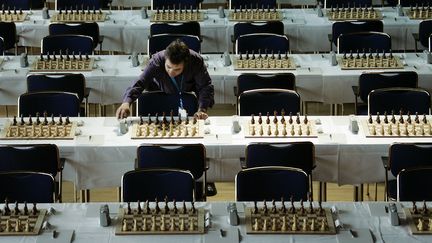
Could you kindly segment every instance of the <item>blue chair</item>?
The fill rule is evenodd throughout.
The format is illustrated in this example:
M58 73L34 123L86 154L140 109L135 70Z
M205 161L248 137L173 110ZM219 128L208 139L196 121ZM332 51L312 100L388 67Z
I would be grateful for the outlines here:
M357 6L355 7L362 6L360 7L368 6L368 7L372 6L372 0L325 0L325 8L332 8L340 7L338 8L346 7L344 8L350 7L352 7Z
M426 90L415 88L384 88L382 89L376 89L370 92L368 98L368 114L378 114L376 113L384 114L385 111L389 114L393 111L397 114L400 110L404 114L410 113L411 114L417 113L422 114L430 114L431 99L430 94Z
M432 168L430 165L429 167L425 167L405 169L401 170L397 176L397 201L432 201L432 195L428 189L432 187Z
M263 53L267 52L268 53L285 53L289 52L289 41L287 37L283 35L261 33L257 34L248 34L239 36L236 41L236 54L242 53L246 53L246 52L250 53L254 52L255 53L259 53L259 52Z
M3 52L10 49L14 48L15 50L15 54L17 54L17 44L19 40L18 39L17 35L16 26L14 22L0 22L0 37L3 38Z
M279 115L283 108L287 115L288 113L296 114L300 112L300 97L298 93L294 91L290 90L276 89L257 89L243 92L239 97L239 116L249 116L253 114L257 115L260 113L264 115L268 112L272 115L274 111L278 111Z
M173 23L154 23L150 25L150 36L152 36L162 34L176 34L189 35L196 36L201 39L201 28L199 22L193 21L189 22Z
M432 32L432 20L424 20L419 23L419 29L418 33L413 33L412 35L414 39L415 47L415 51L418 52L419 50L417 42L418 43L419 42L422 48L420 49L429 49L429 37L431 36Z
M363 51L370 52L368 51L374 52L378 52L382 53L384 51L388 53L391 51L391 38L387 33L374 32L368 31L370 32L361 32L342 34L338 37L337 43L338 53L348 53L352 52L354 53L358 51L362 53Z
M239 36L247 34L266 33L281 35L284 35L284 26L283 22L279 21L268 21L266 22L239 22L235 24L234 23L233 31L233 35L231 36L231 40L233 45Z
M20 172L0 172L0 184L2 185L0 189L0 200L5 202L6 198L9 202L16 202L21 203L25 202L32 203L54 203L54 190L55 186L54 179L51 174L36 172Z
M151 8L152 10L163 9L163 8L168 9L173 9L175 5L176 10L177 9L181 8L182 9L186 8L189 9L191 8L196 9L200 8L200 1L196 0L152 0L151 3Z
M4 55L4 42L2 37L0 37L0 53Z
M100 9L103 3L101 0L56 0L56 10L60 10L69 9L67 10L74 9L74 10L78 9L82 10L83 9Z
M367 102L368 96L371 91L376 89L397 87L416 88L418 87L418 76L416 72L410 71L404 71L400 72L396 71L391 71L387 72L372 72L362 73L359 78L359 82L358 86L352 86L355 97L355 113L358 115L368 115L367 106ZM358 98L363 102L364 103L359 102Z
M100 36L99 25L95 22L87 22L85 23L79 23L75 24L67 23L51 23L49 26L49 35L79 35L90 36L93 40L93 49L95 49L99 44L100 50L102 52L102 48L103 36Z
M190 172L186 171L170 169L141 169L127 172L122 176L122 201L126 202L147 201L145 200L153 201L156 199L162 202L166 197L170 202L174 199L177 201L194 201L194 187L195 181L192 174Z
M274 200L279 200L283 198L286 200L292 198L296 201L308 199L309 189L309 180L307 174L300 169L287 167L269 166L264 167L257 167L241 170L243 171L238 172L235 178L236 201L261 201L265 200L269 201Z
M81 53L83 55L89 55L93 54L93 41L92 37L88 36L80 35L53 35L51 36L47 36L42 39L42 54L60 54L60 52L63 54L69 54L69 55L73 54L77 55Z
M258 8L260 9L264 8L265 9L269 8L272 9L277 7L277 1L275 0L230 0L229 3L229 9L241 9L239 8L246 9L254 9Z
M353 20L355 21L344 21L334 22L332 25L332 33L329 37L330 45L330 49L333 50L333 45L337 46L337 41L338 37L342 34L345 34L359 32L365 32L369 31L378 32L383 32L383 22L378 20L357 21Z
M162 91L153 91L151 92L143 92L137 100L137 116L146 116L149 114L154 117L157 113L160 117L164 111L168 117L172 110L174 116L178 116L179 98L179 94L168 94ZM182 92L182 99L184 108L189 115L193 115L198 109L198 101L196 96L194 93ZM148 105L150 104L158 104L156 105Z
M20 9L24 10L28 10L32 8L32 0L0 0L0 5L2 9L9 9L13 10L14 9L18 10ZM39 2L41 1L36 1Z
M400 4L404 7L411 7L420 6L418 7L425 6L432 6L432 1L430 0L400 0ZM395 0L386 0L392 2ZM396 3L397 5L397 0Z
M68 116L75 117L80 115L80 101L77 95L72 93L62 92L49 91L45 92L35 92L22 94L18 99L18 113L19 115L35 117L38 112L41 115L46 112L49 116L51 115L58 116L62 115L64 117Z
M208 168L206 161L206 148L201 144L186 144L182 145L176 144L141 144L137 150L137 164L136 168L140 169L145 168L167 168L185 170L190 171L196 180L203 178L202 182L196 182L195 195L196 201L205 201L207 195L206 191L207 179L206 172Z
M167 46L177 39L179 39L185 43L188 47L198 53L202 52L201 51L201 43L199 37L190 35L174 34L160 34L158 35L154 35L149 37L148 42L148 54L151 56L156 53L160 51L165 50Z

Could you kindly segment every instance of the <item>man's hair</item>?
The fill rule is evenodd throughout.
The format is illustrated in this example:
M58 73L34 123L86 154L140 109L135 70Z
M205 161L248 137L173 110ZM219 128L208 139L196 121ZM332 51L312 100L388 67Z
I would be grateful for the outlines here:
M187 63L189 59L190 53L188 46L185 43L178 39L176 39L176 40L170 43L167 47L165 51L165 57L170 60L170 62L174 64L178 64L183 63L181 62Z

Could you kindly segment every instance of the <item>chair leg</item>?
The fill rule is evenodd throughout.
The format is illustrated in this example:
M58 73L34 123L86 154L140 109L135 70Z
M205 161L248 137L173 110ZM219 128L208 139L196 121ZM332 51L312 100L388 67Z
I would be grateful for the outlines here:
M318 201L322 202L327 200L326 195L327 197L326 190L326 182L319 182L319 188L318 197Z
M90 202L90 190L86 189L82 190L81 191L81 202L85 203L86 202Z
M122 193L121 187L117 187L117 196L118 202L121 202L122 200L122 195L121 197Z
M378 201L378 195L377 197L378 191L378 183L375 183L375 201Z

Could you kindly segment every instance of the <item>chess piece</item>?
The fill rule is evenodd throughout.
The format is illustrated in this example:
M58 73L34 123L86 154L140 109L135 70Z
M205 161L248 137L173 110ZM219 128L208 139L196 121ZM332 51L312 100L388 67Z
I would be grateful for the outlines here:
M160 210L161 212L159 205L159 203L157 198L155 198L155 214L159 214Z
M141 10L141 18L143 19L147 19L148 17L147 8L146 7L142 7Z
M319 17L323 17L324 15L322 9L322 3L319 1L316 8L317 16Z
M22 53L20 56L20 67L28 67L29 65L27 53Z
M27 203L25 200L24 204L24 208L23 209L24 215L28 215L29 212L28 211Z
M40 212L39 211L36 206L36 203L33 203L32 214L34 215L38 215L36 214Z
M338 64L335 52L333 51L331 51L330 54L330 62L332 66L336 66ZM344 60L346 56L346 53L344 53Z
M223 6L219 6L218 9L219 18L225 18L224 6L223 8Z
M12 125L14 126L18 125L17 124L16 116L13 117L13 121Z
M420 122L418 114L418 112L416 112L415 115L415 123L419 124Z
M164 213L167 214L169 213L168 200L168 199L166 196L164 199L165 206L164 207Z
M301 123L300 120L300 113L297 113L296 122L296 124L300 124Z
M291 205L290 212L291 214L295 214L296 210L294 204L294 200L292 196L291 195L290 202L291 200Z
M263 211L264 215L267 215L268 213L268 209L267 204L265 199L263 202Z
M138 53L134 52L133 52L131 56L132 67L136 67L140 65L140 63L138 59Z
M263 114L259 113L258 124L262 125L260 124L262 124L262 115Z
M187 212L186 204L184 200L183 199L182 208L182 214L186 214Z
M272 207L271 212L273 213L277 213L276 203L274 199L272 201Z
M151 218L151 231L156 231L156 217L153 215Z
M428 215L428 211L426 203L426 201L423 201L423 204L422 215L427 216Z
M428 123L427 120L426 114L423 114L423 119L422 120L424 124L427 124Z
M20 214L19 205L18 207L18 202L17 201L15 202L14 215L19 215Z
M424 223L423 218L420 218L419 217L418 222L416 226L418 230L419 231L423 231L424 229Z
M382 123L381 122L380 118L380 114L381 113L377 112L377 116L375 122L378 124Z
M254 206L252 214L253 212L253 214L257 214L258 212L257 202L255 200L254 202Z
M266 123L266 124L270 124L270 119L269 115L270 117L269 112L267 112L266 116L267 114Z
M292 116L292 112L290 112L289 115L289 121L288 119L289 124L292 124L293 122Z
M231 64L231 59L228 52L224 52L223 56L224 60L224 66L230 66Z
M122 222L122 231L128 231L127 222L128 221L124 218Z
M9 203L7 197L5 200L4 211L3 209L4 213L3 215L7 216L10 215L11 211L9 207Z

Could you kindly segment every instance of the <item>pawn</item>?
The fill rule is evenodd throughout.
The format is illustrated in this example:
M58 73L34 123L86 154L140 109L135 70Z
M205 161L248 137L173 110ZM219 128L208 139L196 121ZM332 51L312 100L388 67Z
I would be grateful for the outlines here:
M191 208L192 206L191 210L194 215L196 212L195 203L193 200L191 203Z
M305 213L305 211L303 199L302 200L301 198L300 203L301 206L300 211L303 216Z
M15 215L19 215L20 214L19 205L18 207L18 203L16 200L15 204L14 213Z
M178 211L176 204L176 201L177 200L173 199L173 209L175 215L176 213L177 215Z
M290 202L291 200L291 205L290 212L291 214L295 214L296 210L294 204L294 200L292 196L291 195Z
M130 202L127 202L127 213L125 214L130 215L132 213L131 206L130 207Z
M379 124L381 123L380 114L381 113L377 112L376 123Z
M419 124L420 122L419 115L418 117L418 112L416 112L415 115L415 123Z
M427 124L428 123L427 120L426 114L423 114L423 119L422 120L424 124Z
M297 113L296 122L298 124L302 123L300 121L300 113Z
M160 210L159 203L157 198L155 198L155 213L158 214L159 214Z
M384 123L387 124L388 124L388 118L386 110L384 113Z
M17 124L17 120L15 115L13 118L13 124L11 125L16 126Z
M270 117L268 116L270 116L268 111L267 113L266 124L270 124Z
M426 203L426 202L424 199L423 204L422 214L426 216L427 214L428 216L428 211Z
M262 125L260 124L262 124L262 115L263 114L259 113L258 124Z
M407 117L408 116L406 121L407 121L408 124L411 124L412 120L411 122L411 116L409 110L407 113Z
M286 208L284 199L282 196L281 201L282 211L285 215L286 211Z
M291 124L293 123L292 114L292 112L289 113L289 118L288 123Z
M137 204L137 213L140 214L142 213L142 210L140 201L138 199Z
M24 215L28 215L29 213L27 205L27 203L25 200L24 205L24 210L23 208Z
M276 124L277 124L278 120L277 115L277 111L274 111L274 116L273 123Z
M25 115L21 115L21 121L20 125L23 126L25 125L24 116Z
M252 212L253 214L257 214L258 212L257 201L254 201L254 207Z
M187 213L187 210L185 201L183 199L182 208L182 213L185 214Z
M167 124L168 122L167 123L166 113L164 112L162 112L162 122L163 124Z
M267 204L265 199L263 202L263 211L266 216L268 212L268 209Z
M395 115L393 110L391 114L392 115L391 122L391 123L395 124L396 122L396 120Z
M252 125L255 124L254 114L251 114L251 123Z
M399 123L403 124L404 122L403 114L402 110L400 110L399 115L400 115L399 122Z
M65 125L69 125L71 123L68 115L66 118Z
M9 207L9 203L7 197L5 200L4 213L5 217L6 216L10 215L11 211Z
M306 114L305 114L304 118L304 122L303 120L304 124L307 124L308 123L308 119Z
M39 211L36 206L36 203L33 203L33 206L32 211L33 215L37 215L35 214L39 213Z
M145 211L144 212L145 214L149 214L150 212L150 208L149 204L150 204L149 200L146 200L145 205Z
M271 212L273 213L277 213L276 203L274 199L272 201L272 207Z

